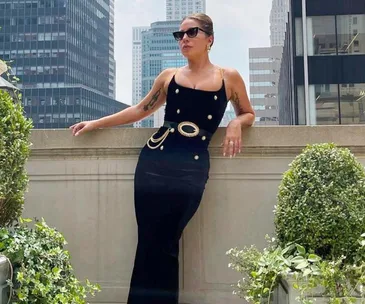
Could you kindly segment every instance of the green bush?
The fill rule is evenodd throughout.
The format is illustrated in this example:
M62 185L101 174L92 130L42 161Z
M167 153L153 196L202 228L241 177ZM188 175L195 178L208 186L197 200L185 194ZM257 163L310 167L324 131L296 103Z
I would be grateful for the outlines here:
M307 146L299 156L291 163L290 168L285 174L279 187L278 204L275 210L275 225L279 244L283 247L288 243L299 243L309 251L314 252L324 259L329 260L339 259L342 255L347 257L347 261L351 263L359 245L357 240L365 231L365 172L363 167L347 149L337 147L333 144L317 144Z
M70 256L68 251L64 250L65 240L61 233L50 227L42 220L35 223L34 229L31 229L23 223L16 224L12 229L4 228L0 229L0 253L8 257L13 264L15 276L13 282L9 282L10 285L14 284L12 294L11 303L22 304L37 303L58 304L62 303L67 304L82 304L86 303L85 297L89 294L94 295L95 291L99 291L99 286L90 284L87 280L85 285L77 280L70 262Z
M26 161L29 155L30 147L29 137L32 126L31 120L25 118L23 114L23 109L20 102L14 100L7 91L0 90L0 227L9 226L21 215L23 209L24 199L24 194L28 184L28 180L25 168Z

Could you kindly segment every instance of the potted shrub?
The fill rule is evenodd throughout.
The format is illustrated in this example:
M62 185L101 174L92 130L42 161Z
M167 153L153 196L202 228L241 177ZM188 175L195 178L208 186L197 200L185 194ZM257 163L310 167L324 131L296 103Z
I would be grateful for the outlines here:
M44 220L35 222L34 229L25 224L31 220L22 220L10 230L6 228L0 229L0 253L8 257L12 264L14 271L14 280L8 283L14 288L10 300L19 304L38 303L57 304L61 303L68 304L81 304L86 303L85 297L89 294L93 296L99 290L99 286L91 284L87 279L84 285L76 278L70 260L70 255L64 248L66 242L62 234L52 228L48 227Z
M348 149L337 147L333 144L316 144L307 146L300 155L296 157L285 174L279 187L278 202L275 211L275 230L276 236L270 239L268 247L261 252L253 246L241 250L234 248L226 252L231 260L230 267L242 273L244 278L235 285L235 293L251 303L268 303L272 298L273 292L280 281L287 281L289 286L289 303L312 303L316 298L318 303L359 303L365 299L365 240L365 169Z
M29 225L30 220L25 220L21 218L24 202L24 194L28 185L28 178L25 170L25 166L30 150L30 142L29 138L32 125L32 121L24 117L18 92L11 93L7 90L0 89L0 303L15 303L19 304L38 303L57 304L61 303L74 304L86 304L86 295L92 295L99 290L99 286L91 284L87 281L83 284L77 280L74 274L68 251L63 248L66 242L62 234L52 228L48 227L44 220L35 222L33 228ZM0 61L0 70L3 66Z

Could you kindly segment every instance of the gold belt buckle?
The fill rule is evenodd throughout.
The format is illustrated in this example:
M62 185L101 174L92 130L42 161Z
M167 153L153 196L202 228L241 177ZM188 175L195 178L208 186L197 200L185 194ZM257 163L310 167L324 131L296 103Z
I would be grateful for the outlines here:
M198 135L200 130L198 126L195 123L187 121L183 121L185 122L180 122L178 126L178 130L180 134L186 137L194 137ZM184 128L185 126L189 126L193 128L195 130L191 133L187 132L183 130L183 126Z

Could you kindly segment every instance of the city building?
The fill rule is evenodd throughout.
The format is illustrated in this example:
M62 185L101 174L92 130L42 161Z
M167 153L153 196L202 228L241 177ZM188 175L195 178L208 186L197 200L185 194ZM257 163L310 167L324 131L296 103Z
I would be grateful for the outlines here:
M110 13L109 22L109 75L109 94L108 94L111 98L116 99L116 63L114 55L114 38L115 30L114 26L115 14L115 0L109 0L109 15Z
M272 8L270 14L270 46L283 46L284 44L285 35L286 29L286 25L288 18L289 4L289 0L272 0Z
M249 49L249 60L250 100L256 114L256 120L255 125L278 125L278 99L277 99L281 57L282 51L282 46L273 46L275 47L259 48L253 48Z
M285 39L286 27L289 8L289 0L273 0L270 15L270 43L271 47L253 48L249 49L250 85L250 99L256 114L256 120L255 125L275 125L279 124L278 89L281 62L283 47Z
M166 0L166 19L167 21L172 20L179 20L181 21L184 17L193 13L205 13L206 11L206 0Z
M137 27L132 27L132 40L133 38L132 47L132 104L135 105L141 101L144 96L142 94L142 32L147 30L151 27L147 26L141 26ZM141 127L143 122L139 121L134 123L134 127Z
M133 27L133 103L138 101L149 93L155 79L165 68L177 68L186 65L186 59L181 55L178 44L172 36L172 32L178 30L182 19L186 16L195 13L205 13L206 9L206 0L166 0L166 21L152 23L150 27ZM165 106L161 106L154 114L140 122L134 124L135 127L160 127L163 123ZM142 62L142 69L138 68L141 66L140 62Z
M312 0L291 0L288 30L286 37L281 68L280 87L279 94L280 124L308 125L335 124L356 124L365 123L365 74L363 70L365 63L365 6L362 1L354 0L326 0L318 1ZM306 6L303 19L302 1L304 1Z
M122 109L128 106L114 100L115 92L114 28L114 0L85 1L45 0L0 0L0 60L11 61L12 73L20 79L18 86L22 92L26 115L32 118L35 128L64 128L78 121L86 119L94 119Z
M227 107L221 122L220 123L219 127L227 127L230 121L237 117L237 116L233 107L231 103L229 102L228 101Z
M146 96L151 89L155 79L165 68L176 68L181 67L187 64L187 60L183 56L180 51L178 43L171 33L179 29L180 21L176 20L177 21L161 21L152 23L149 30L142 32L142 96ZM152 115L142 121L142 127L157 127L162 126L164 114L164 105Z

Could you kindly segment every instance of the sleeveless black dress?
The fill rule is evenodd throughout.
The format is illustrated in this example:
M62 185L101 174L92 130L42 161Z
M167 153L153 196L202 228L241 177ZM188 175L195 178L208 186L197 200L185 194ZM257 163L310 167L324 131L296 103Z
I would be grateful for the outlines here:
M138 227L138 243L127 304L178 304L178 269L179 241L183 230L198 208L208 179L210 165L208 147L211 137L217 129L224 114L227 104L226 90L223 78L221 90L215 91L207 91L189 88L177 84L174 75L168 88L165 112L165 123L149 140L141 151L135 173L135 209Z

